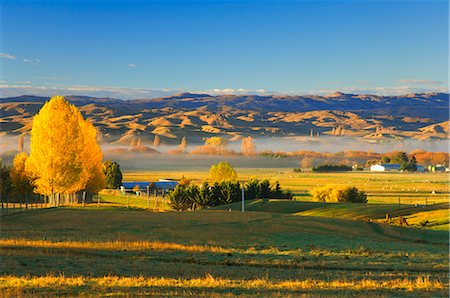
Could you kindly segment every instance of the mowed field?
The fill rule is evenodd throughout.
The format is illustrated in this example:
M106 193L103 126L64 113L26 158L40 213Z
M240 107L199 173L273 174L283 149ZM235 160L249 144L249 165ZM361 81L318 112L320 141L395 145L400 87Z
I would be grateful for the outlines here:
M204 210L180 212L171 211L166 201L161 198L112 195L103 195L100 204L94 203L84 207L78 206L43 209L2 216L0 241L1 263L0 290L3 296L52 296L56 295L129 296L249 296L254 295L284 297L306 295L359 297L380 296L447 297L449 288L448 179L447 174L382 174L360 173L329 174L296 173L286 169L236 169L243 179L254 177L280 181L283 188L288 188L296 192L296 201L263 199L245 202L246 213L240 212L240 202ZM355 185L369 194L369 204L328 204L312 202L308 191L319 184L347 184ZM203 171L164 171L123 173L126 181L155 181L160 178L178 179L184 176L200 182L207 177L207 169ZM400 216L405 217L411 226L399 227L395 220ZM392 223L385 222L385 213L391 213ZM427 219L428 225L421 225Z

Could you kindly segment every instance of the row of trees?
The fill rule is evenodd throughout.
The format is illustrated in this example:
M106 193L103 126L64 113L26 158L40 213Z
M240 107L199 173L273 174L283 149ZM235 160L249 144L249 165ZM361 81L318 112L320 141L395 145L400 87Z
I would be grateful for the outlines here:
M347 165L340 165L324 164L326 165L322 165L315 167L313 167L312 170L314 172L341 172L352 171L352 167Z
M405 171L410 171L412 172L417 170L417 161L415 156L413 155L409 156L404 152L400 151L391 154L382 156L380 160L374 160L368 161L367 165L377 164L375 163L390 164L400 164L400 170Z
M221 162L211 166L209 173L208 181L204 181L201 185L192 184L190 180L183 177L177 187L169 195L169 201L171 206L176 210L184 210L211 207L238 201L242 199L242 185L238 180L238 175L231 165L227 162ZM269 180L251 179L244 184L244 193L246 201L258 198L281 198L292 199L293 196L291 192L282 190L279 183L271 184Z
M179 184L169 195L169 204L176 210L194 210L200 208L212 207L239 201L242 199L242 186L240 182L236 181L225 181L210 183L205 181L201 185L189 184ZM268 179L261 180L255 179L251 179L244 184L244 195L246 200L250 200L260 198L277 198L292 199L293 195L290 191L283 191L277 181L273 186Z

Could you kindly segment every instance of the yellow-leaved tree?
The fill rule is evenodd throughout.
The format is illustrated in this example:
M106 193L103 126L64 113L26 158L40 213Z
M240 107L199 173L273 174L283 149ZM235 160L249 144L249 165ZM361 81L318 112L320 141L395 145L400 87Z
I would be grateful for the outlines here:
M34 189L33 183L29 178L27 174L25 169L26 165L26 162L28 158L25 152L19 152L14 158L13 162L13 166L10 173L10 177L13 190L13 193L15 197L20 199L24 198L32 193Z
M92 193L96 193L100 190L105 187L105 176L102 170L103 165L102 162L103 157L101 149L97 141L97 131L91 123L83 119L81 113L79 113L79 122L81 131L83 136L84 148L80 155L83 167L80 179L78 183L74 185L74 192L83 190Z
M96 191L103 187L104 181L104 176L102 172L102 155L101 150L96 140L96 132L92 124L84 120L78 109L67 101L61 96L55 96L50 99L33 119L30 142L30 155L26 163L27 172L32 176L38 193L53 197L57 194L72 194L82 190Z

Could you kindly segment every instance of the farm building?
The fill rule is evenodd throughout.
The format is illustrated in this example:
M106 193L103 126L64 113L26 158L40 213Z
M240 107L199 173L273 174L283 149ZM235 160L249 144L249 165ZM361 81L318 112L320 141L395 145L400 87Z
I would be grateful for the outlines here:
M429 171L434 172L445 172L446 170L445 166L438 164L439 165L431 166L431 164L428 168Z
M385 172L396 171L400 171L401 165L399 164L376 164L371 166L370 167L370 171L375 172Z
M425 172L426 170L424 166L418 165L417 166L417 170L415 171L420 172Z
M120 188L122 192L130 191L136 191L138 187L139 191L140 192L146 192L148 188L152 191L155 190L161 193L166 193L172 191L178 184L178 182L173 180L160 179L158 182L141 182L137 181L133 182L123 182L121 188Z

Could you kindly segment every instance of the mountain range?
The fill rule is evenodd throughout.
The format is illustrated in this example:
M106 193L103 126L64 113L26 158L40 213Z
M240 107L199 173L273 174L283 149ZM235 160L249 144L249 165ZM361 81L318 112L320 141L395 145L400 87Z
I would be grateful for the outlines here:
M201 143L206 137L219 136L235 140L243 136L264 137L322 136L327 135L374 139L390 138L439 139L447 139L449 131L449 93L423 93L398 96L386 96L359 94L346 94L338 92L324 96L313 95L297 96L271 95L264 96L246 95L229 95L213 96L206 94L197 94L185 93L160 98L127 100L81 96L65 96L68 100L79 108L83 115L97 127L101 142L125 145L133 143L151 144L156 134L165 144L178 144L184 135L190 144ZM0 131L2 135L19 135L30 131L33 117L49 98L29 95L16 97L0 98Z

